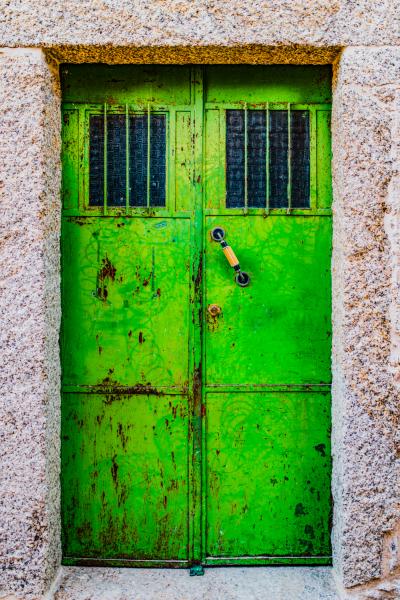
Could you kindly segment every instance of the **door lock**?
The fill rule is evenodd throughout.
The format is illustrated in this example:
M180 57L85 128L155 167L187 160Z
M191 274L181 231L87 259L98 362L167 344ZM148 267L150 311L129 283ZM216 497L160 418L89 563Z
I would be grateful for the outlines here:
M214 318L220 315L222 311L220 306L219 306L216 304L209 304L207 308L207 310L212 317Z

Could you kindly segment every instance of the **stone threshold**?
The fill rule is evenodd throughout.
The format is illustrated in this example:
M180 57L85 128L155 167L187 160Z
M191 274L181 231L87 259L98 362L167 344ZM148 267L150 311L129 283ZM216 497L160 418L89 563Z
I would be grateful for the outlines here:
M53 590L48 598L52 600L339 600L334 584L331 567L243 567L205 568L205 574L201 577L190 577L187 569L106 568L98 567L62 567Z

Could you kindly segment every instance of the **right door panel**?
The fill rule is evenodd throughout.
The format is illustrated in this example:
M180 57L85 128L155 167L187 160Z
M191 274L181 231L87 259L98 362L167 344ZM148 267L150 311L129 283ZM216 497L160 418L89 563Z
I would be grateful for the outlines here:
M330 554L329 523L326 517L330 510L330 450L329 446L330 406L329 393L211 393L207 395L207 431L206 435L208 472L207 519L207 557L326 556Z
M330 110L322 98L312 99L312 90L285 90L269 87L268 79L251 82L239 91L225 82L217 95L214 78L206 84L204 236L205 265L204 372L204 550L207 564L326 564L330 562L331 474L330 444L331 328L331 253ZM250 285L240 288L219 243L210 235L214 227L224 231L224 242L232 248L243 270L250 276Z

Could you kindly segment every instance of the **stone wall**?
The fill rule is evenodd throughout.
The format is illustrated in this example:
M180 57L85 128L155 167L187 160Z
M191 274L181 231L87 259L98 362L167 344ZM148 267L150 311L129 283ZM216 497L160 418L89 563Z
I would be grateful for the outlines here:
M2 326L0 332L2 395L0 405L0 553L4 558L0 580L0 592L28 599L41 599L54 577L60 561L59 487L59 388L60 376L58 342L59 316L60 119L57 62L108 62L335 63L333 110L334 238L333 261L333 495L335 504L333 530L334 570L343 595L366 598L396 598L395 578L400 572L399 450L400 342L400 0L331 0L296 0L277 2L152 0L144 3L115 0L29 2L12 0L0 8L0 46L14 46L0 52L0 257Z
M4 46L33 46L50 47L63 46L96 47L107 46L111 49L120 46L138 47L203 46L209 45L235 47L251 44L275 47L296 45L322 48L332 46L399 45L400 15L398 0L267 0L195 0L149 0L142 2L133 2L129 0L75 0L35 0L10 0L2 5L2 19L0 27L0 44Z
M19 593L22 597L44 593L52 580L60 561L59 488L59 398L60 376L58 338L60 315L59 272L60 124L59 97L55 82L41 50L0 51L0 237L1 309L0 346L1 350L0 455L0 543L1 568L0 590Z
M400 523L399 500L400 496L398 462L400 448L398 439L400 407L399 352L400 279L399 274L400 253L399 150L400 48L347 48L336 66L333 103L333 166L334 188L333 318L334 326L333 353L333 444L334 466L333 491L335 507L334 534L334 550L336 571L345 586L354 586L382 576L394 575L399 568L398 527Z

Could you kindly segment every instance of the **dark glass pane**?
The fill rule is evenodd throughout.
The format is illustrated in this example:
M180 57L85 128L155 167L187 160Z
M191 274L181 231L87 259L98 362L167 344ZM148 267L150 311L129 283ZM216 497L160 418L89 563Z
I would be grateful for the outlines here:
M270 208L284 208L288 206L287 190L288 182L288 112L285 110L277 110L275 111L270 111L270 132L269 169L270 189Z
M104 202L104 117L101 115L91 115L89 123L89 205L94 206L103 206Z
M309 111L295 110L291 112L291 171L292 175L291 196L291 205L295 208L309 208L310 204L309 187L310 189L310 149L309 126Z
M227 208L235 208L244 206L244 183L245 161L244 142L245 144L244 114L244 110L226 110L226 204Z
M129 125L129 143L130 157L129 172L130 202L130 206L147 206L147 123L148 119L147 115L131 115Z
M150 151L150 206L165 206L166 190L166 120L165 115L151 115L151 122Z
M247 149L248 161L247 173L248 187L248 207L266 207L266 112L261 110L255 111L248 111L247 121L248 125Z
M125 115L107 115L107 206L125 206L126 202L126 126Z

